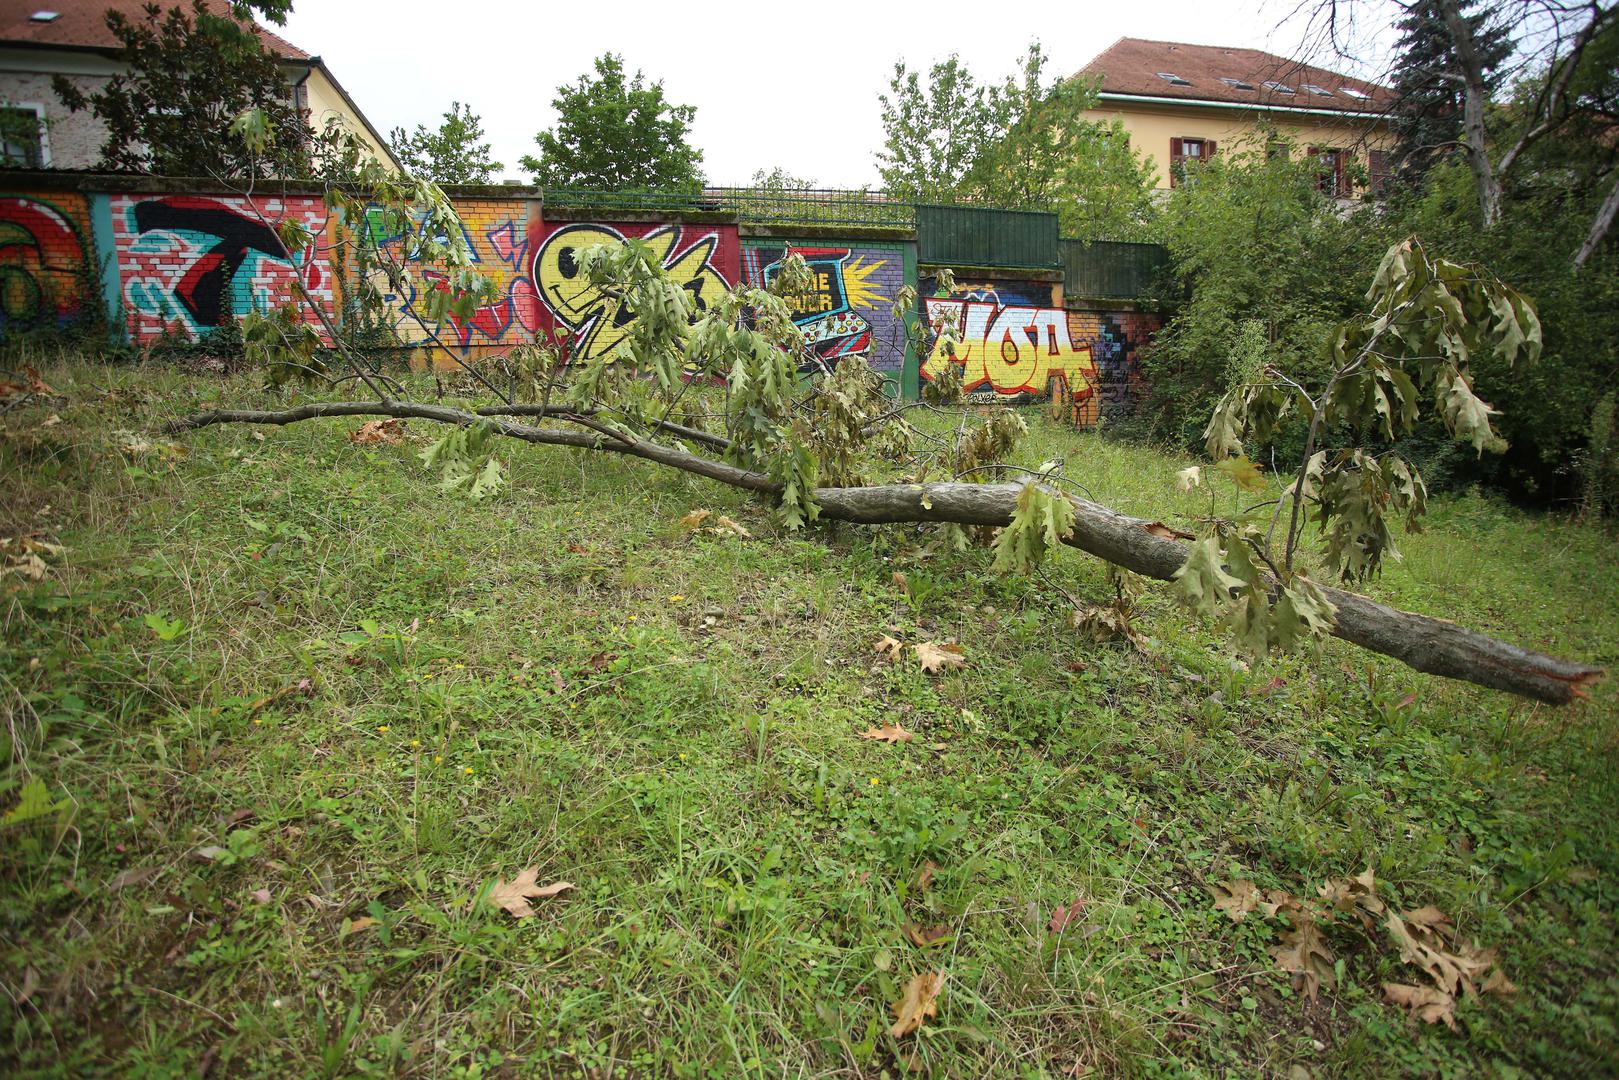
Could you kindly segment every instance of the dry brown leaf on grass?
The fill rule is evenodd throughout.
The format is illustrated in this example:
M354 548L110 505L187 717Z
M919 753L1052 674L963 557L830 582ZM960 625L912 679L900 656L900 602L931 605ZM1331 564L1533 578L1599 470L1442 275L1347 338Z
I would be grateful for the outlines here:
M939 867L933 860L926 860L923 865L918 875L917 886L919 890L926 891L930 886Z
M373 444L400 445L404 440L404 420L395 418L375 419L367 421L350 434L350 442L358 445Z
M1085 903L1083 897L1076 897L1069 905L1059 905L1054 911L1048 923L1048 929L1054 933L1060 933L1082 913Z
M705 509L695 509L679 519L678 525L689 532L698 529L707 518L713 513Z
M716 533L729 533L743 539L752 539L752 533L740 524L724 514L716 518L712 531Z
M899 1038L920 1029L927 1018L936 1017L938 1012L937 997L942 986L942 973L926 972L913 976L907 984L902 999L891 1007L897 1019L888 1031L892 1037Z
M1453 995L1434 988L1392 983L1383 983L1384 1002L1405 1008L1413 1018L1431 1024L1442 1022L1453 1031L1458 1029L1454 1011L1456 999Z
M901 929L905 936L914 944L920 947L926 947L935 943L949 935L950 931L948 924L940 924L926 928L920 924L912 922L906 922Z
M1336 981L1335 960L1312 916L1305 912L1300 912L1289 918L1298 918L1297 924L1282 935L1282 945L1270 948L1278 969L1293 975L1295 986L1301 988L1310 1000L1317 1000L1322 984L1332 989Z
M914 737L914 733L907 730L897 724L890 724L880 727L874 727L858 734L860 738L867 739L895 744L909 741Z
M927 642L913 647L924 673L937 674L946 667L963 667L966 663L962 646L953 642Z
M903 653L904 647L903 643L890 635L885 634L873 646L873 651L891 663L897 662Z
M1259 907L1262 901L1261 893L1253 883L1245 880L1228 881L1210 883L1207 888L1215 898L1215 908L1223 912L1234 922L1242 922L1248 913Z
M575 888L574 883L562 881L542 886L537 883L537 867L528 867L509 883L499 878L487 897L489 904L502 908L518 918L528 917L535 914L529 900L548 898Z

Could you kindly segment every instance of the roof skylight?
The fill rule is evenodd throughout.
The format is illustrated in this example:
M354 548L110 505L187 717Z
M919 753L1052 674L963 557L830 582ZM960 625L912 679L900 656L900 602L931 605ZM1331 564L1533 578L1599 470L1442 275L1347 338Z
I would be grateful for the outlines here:
M1329 97L1333 96L1332 92L1316 84L1305 83L1302 88L1313 95L1318 96Z
M1239 79L1227 77L1221 77L1220 81L1233 89L1247 91L1252 91L1255 89L1253 85L1245 81Z
M40 10L33 13L30 17L30 22L47 23L52 22L60 17L59 12L48 10Z
M1288 95L1293 95L1297 92L1286 84L1276 81L1267 81L1263 83L1266 88L1278 93Z
M1369 100L1370 96L1356 89L1348 87L1340 87L1340 92L1350 97L1362 100Z
M1189 86L1193 84L1177 74L1169 72L1156 72L1157 76L1172 85L1183 86Z

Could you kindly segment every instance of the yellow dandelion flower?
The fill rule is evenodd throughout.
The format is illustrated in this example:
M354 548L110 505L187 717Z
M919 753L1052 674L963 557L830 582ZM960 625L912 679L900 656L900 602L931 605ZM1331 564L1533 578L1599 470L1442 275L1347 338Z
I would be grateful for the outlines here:
M463 773L467 775L472 775L474 771L473 767L468 766L463 768Z
M264 721L261 717L255 717L252 722L255 725L262 725Z
M638 616L634 614L627 615L627 622L633 622L637 621Z
M378 733L387 733L391 728L387 725L379 725L377 729Z
M417 748L421 746L421 742L420 739L414 739L410 740L410 744L413 748Z
M683 761L687 759L687 754L682 752L678 754L678 758Z
M436 764L443 762L443 754L436 754L433 759Z
M872 777L868 780L870 785L875 786L880 784L880 779L876 777Z
M685 599L683 594L674 594L669 597L669 601L677 603L682 601Z

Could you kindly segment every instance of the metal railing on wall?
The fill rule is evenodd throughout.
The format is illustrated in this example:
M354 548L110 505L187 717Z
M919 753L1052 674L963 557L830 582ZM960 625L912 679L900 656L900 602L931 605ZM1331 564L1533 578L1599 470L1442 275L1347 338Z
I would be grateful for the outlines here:
M1169 279L1170 252L1159 244L1110 241L1087 241L1071 238L1062 238L1060 243L1065 295L1115 299L1133 299L1159 294L1178 293L1179 289Z
M970 267L997 267L1050 270L1061 269L1057 214L1048 212L1012 210L966 205L921 204L917 206L918 262L925 264Z
M543 192L543 205L563 209L638 211L665 213L734 213L742 225L839 225L915 229L917 219L915 206L874 192L833 189L790 189L780 190L728 187L709 187L697 192L649 191L607 191L550 187Z

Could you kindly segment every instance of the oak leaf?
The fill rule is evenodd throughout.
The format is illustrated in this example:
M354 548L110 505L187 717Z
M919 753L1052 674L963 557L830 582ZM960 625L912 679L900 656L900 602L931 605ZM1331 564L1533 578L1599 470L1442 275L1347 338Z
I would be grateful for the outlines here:
M903 643L890 635L885 634L873 646L873 651L891 663L898 661L902 654L904 647Z
M953 642L928 642L913 647L921 667L925 673L936 674L946 667L964 667L966 662L961 645Z
M502 908L519 918L529 917L535 914L529 900L547 898L575 888L574 883L562 881L542 886L537 883L537 867L528 867L509 883L499 878L487 897L489 903Z
M1434 988L1392 983L1383 983L1384 999L1387 1003L1403 1007L1415 1018L1430 1024L1444 1022L1451 1030L1458 1030L1454 1013L1455 999L1453 995Z
M1301 986L1308 998L1314 1000L1318 998L1320 986L1324 984L1330 989L1334 986L1336 977L1335 960L1313 918L1301 911L1298 923L1282 936L1282 945L1270 948L1278 969L1293 975L1296 986Z
M715 520L713 530L716 534L728 532L742 539L751 539L752 535L749 530L728 516L720 515Z
M1262 895L1253 883L1245 880L1230 881L1210 883L1207 887L1215 898L1215 909L1225 912L1232 922L1242 922L1248 913L1260 907L1263 902ZM1267 914L1274 914L1276 908L1272 908Z
M926 972L913 976L906 986L903 997L891 1007L897 1019L888 1031L893 1038L900 1038L921 1028L926 1019L938 1015L937 997L942 986L942 973Z
M404 441L404 421L396 418L376 419L367 421L350 434L350 441L355 444L375 444L398 445Z
M914 733L907 730L897 724L891 724L881 727L874 727L858 734L860 738L886 742L892 744L906 742L914 738Z
M700 527L705 520L713 513L703 508L692 511L679 519L678 525L688 531L693 531Z
M950 932L949 924L940 924L929 927L925 927L915 922L906 922L901 929L905 936L914 944L920 947L926 947L948 936Z

